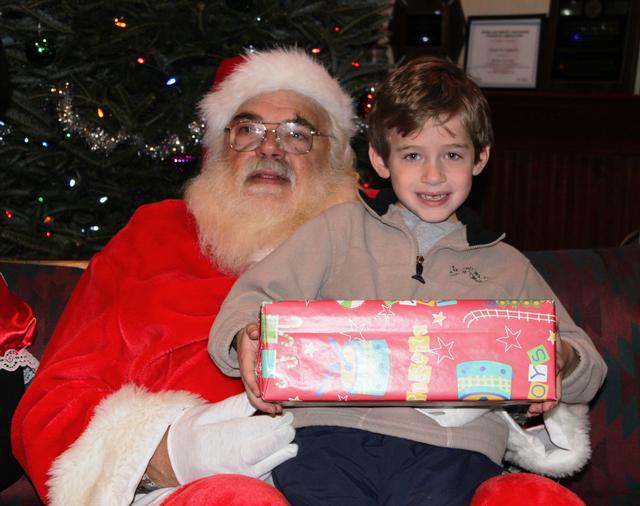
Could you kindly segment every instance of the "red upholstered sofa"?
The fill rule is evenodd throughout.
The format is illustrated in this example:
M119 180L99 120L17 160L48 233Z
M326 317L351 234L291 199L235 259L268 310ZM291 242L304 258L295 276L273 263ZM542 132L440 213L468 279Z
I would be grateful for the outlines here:
M640 246L626 246L617 248L534 252L527 254L533 263L547 280L573 317L591 336L608 364L609 372L605 385L593 403L591 414L593 457L586 469L576 476L561 482L577 493L589 506L628 506L640 504L640 422L638 398L640 387ZM14 294L21 297L31 305L39 320L38 336L32 350L36 357L40 355L63 307L82 270L69 267L6 263L0 262L0 269ZM25 476L0 494L0 505L22 505L41 504Z

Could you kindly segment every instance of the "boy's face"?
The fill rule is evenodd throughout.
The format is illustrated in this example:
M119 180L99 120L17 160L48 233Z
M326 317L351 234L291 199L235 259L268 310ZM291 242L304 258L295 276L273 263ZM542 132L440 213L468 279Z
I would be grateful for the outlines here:
M455 212L466 199L471 189L472 177L480 173L488 161L490 148L486 146L479 155L479 161L475 163L474 149L471 140L458 115L454 115L444 124L429 119L421 130L402 136L394 129L389 133L390 157L386 163L374 149L369 148L370 159L377 173L383 178L390 178L393 189L399 200L399 204L408 209L424 221L434 223L446 221L456 222L457 218Z

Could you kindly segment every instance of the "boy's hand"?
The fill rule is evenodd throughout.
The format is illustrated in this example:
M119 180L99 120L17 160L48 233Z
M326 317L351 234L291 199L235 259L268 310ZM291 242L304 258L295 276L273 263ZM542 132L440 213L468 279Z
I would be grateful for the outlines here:
M556 393L557 401L547 401L540 403L531 404L528 409L527 416L536 416L544 413L555 407L561 398L561 390L562 378L569 375L575 368L578 364L579 358L573 347L569 344L564 342L559 335L556 338Z
M255 370L260 334L258 323L250 323L236 335L236 341L240 374L249 400L252 406L259 410L273 415L282 413L282 405L268 402L262 400L257 381Z

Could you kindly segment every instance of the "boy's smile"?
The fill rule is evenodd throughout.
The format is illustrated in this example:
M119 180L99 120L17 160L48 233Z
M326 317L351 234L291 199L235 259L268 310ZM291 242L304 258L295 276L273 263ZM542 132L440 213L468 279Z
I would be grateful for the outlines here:
M477 164L472 142L458 115L454 115L444 123L434 120L428 120L420 130L403 137L395 128L389 132L390 155L386 163L371 147L369 152L372 163L376 171L381 177L390 179L400 204L408 209L424 221L435 223L446 221L458 221L455 212L466 199L471 189L472 177L480 173L488 161L489 155L489 146L485 147L479 154Z

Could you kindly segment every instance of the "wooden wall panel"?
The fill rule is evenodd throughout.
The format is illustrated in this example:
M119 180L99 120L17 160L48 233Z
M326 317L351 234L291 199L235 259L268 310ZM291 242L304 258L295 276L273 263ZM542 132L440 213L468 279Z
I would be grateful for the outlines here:
M470 202L480 213L485 224L490 229L507 232L507 242L522 250L604 247L618 245L630 231L640 226L640 156L607 156L572 153L507 151L494 153L485 171L477 177Z
M640 96L630 96L500 91L488 93L496 135L496 142L487 168L476 180L469 203L480 212L486 227L507 232L507 241L522 250L602 247L618 245L630 232L640 226Z

